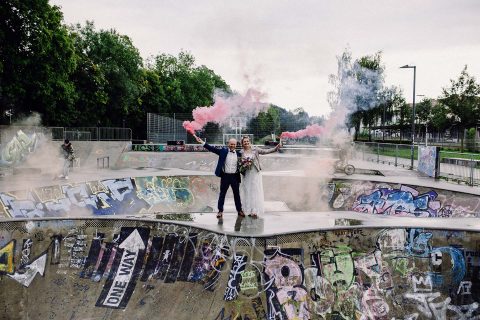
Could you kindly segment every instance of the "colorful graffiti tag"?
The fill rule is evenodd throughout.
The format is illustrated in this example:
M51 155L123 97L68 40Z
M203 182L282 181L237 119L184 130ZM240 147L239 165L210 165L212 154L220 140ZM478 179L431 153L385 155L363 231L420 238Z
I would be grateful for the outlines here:
M27 156L31 153L35 152L44 134L40 133L34 132L28 135L21 130L18 130L14 136L6 143L2 147L0 153L0 165L4 166L8 166L15 165L24 161Z
M0 273L7 276L0 277L2 312L10 318L16 318L14 311L21 306L39 317L52 319L73 318L80 313L85 318L100 318L106 309L122 313L109 313L113 317L135 318L141 310L143 317L155 317L160 311L163 317L189 319L447 319L480 319L479 251L476 243L480 242L480 234L474 232L431 230L411 228L384 229L380 228L333 230L286 236L274 247L267 246L268 239L231 237L193 228L157 222L145 221L136 227L134 221L111 220L105 221L46 221L30 222L0 222ZM45 303L27 304L35 299Z
M437 177L439 173L438 162L440 148L435 146L419 146L418 165L418 171L428 176L433 177Z
M202 145L195 144L197 145L170 145L150 144L132 144L131 151L155 152L208 152ZM218 146L216 147L220 148L223 146Z
M320 186L320 192L319 196L320 202L328 203L330 208L337 210L346 210L372 214L393 215L421 217L471 217L480 216L480 197L468 194L446 190L415 186L409 186L400 184L363 181L333 180L331 183Z
M0 193L0 214L6 217L23 218L92 215L123 215L161 211L176 212L203 211L217 195L217 186L218 182L215 177L203 176L186 177L173 176L169 177L146 177L111 179L81 183L66 183L61 185L35 188L31 190L5 193Z

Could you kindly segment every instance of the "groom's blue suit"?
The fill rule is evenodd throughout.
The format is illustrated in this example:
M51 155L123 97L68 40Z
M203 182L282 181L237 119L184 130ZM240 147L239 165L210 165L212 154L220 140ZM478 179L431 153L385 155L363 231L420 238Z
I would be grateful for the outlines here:
M215 171L215 175L221 178L220 185L220 193L218 201L218 208L219 212L223 212L224 206L225 197L229 187L231 186L234 197L235 206L238 213L243 213L241 204L239 188L241 180L240 174L237 167L236 173L230 174L224 172L224 168L227 157L230 151L227 147L217 148L206 143L203 145L206 149L218 155L219 157ZM237 157L241 157L238 151L235 151Z

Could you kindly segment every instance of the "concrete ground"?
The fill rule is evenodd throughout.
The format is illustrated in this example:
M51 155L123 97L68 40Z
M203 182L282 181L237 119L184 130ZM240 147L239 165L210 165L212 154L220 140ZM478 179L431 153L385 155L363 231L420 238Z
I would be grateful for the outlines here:
M205 265L204 247L221 248L229 238L239 247L233 246L229 255L251 253L246 271L255 271L253 262L277 259L264 254L264 249L272 248L290 250L297 247L307 254L311 252L310 244L329 244L326 252L351 246L353 252L363 257L358 263L377 261L372 252L385 255L380 261L390 261L395 248L407 244L407 233L418 228L417 256L400 251L402 262L416 274L428 274L433 265L446 281L444 288L458 293L449 277L461 268L452 269L454 246L476 255L478 250L480 218L415 218L340 211L312 212L295 211L269 195L268 185L288 182L291 188L292 180L303 180L301 192L321 181L348 179L420 186L464 192L478 198L480 189L423 177L408 169L354 159L351 163L357 168L356 174L331 173L328 158L309 155L276 154L263 157L266 201L264 214L257 219L237 217L231 197L227 199L223 221L219 224L214 213L154 214L123 216L99 216L0 220L0 248L6 252L18 244L15 259L11 259L11 274L0 277L1 319L154 319L159 318L186 319L247 319L236 314L248 314L248 319L264 319L268 301L262 287L255 286L255 299L247 290L234 301L226 302L224 298L235 270L233 260L210 260L219 263L208 273L198 266ZM112 168L98 169L94 166L98 155L110 155L107 148L102 152L88 150L83 165L72 170L68 180L58 179L58 166L44 160L41 167L24 166L12 174L0 177L0 193L44 186L72 184L119 178L149 176L176 176L213 175L211 166L215 164L216 156L208 153L133 153L111 148ZM333 289L338 274L347 273L349 264L343 263L344 267L331 273L331 279L305 290L306 296L319 298L326 292L331 292L329 300L314 300L327 304L328 319L340 319L337 310L352 310L356 313L348 318L368 318L370 308L357 312L365 299L335 295ZM183 253L167 264L162 261L168 257L167 238L171 234L189 236L191 232L199 235L198 254ZM398 299L403 303L377 304L389 311L389 318L410 318L424 308ZM400 299L415 291L420 282L406 271L402 278L396 271L394 288ZM165 237L164 249L150 252L148 260L143 255L133 264L128 265L125 252L140 257L138 249ZM114 284L126 288L122 308L107 307L105 296L110 296ZM203 275L195 282L180 278L179 268L191 260L187 275ZM283 259L278 271L279 278L290 265L294 260ZM445 313L465 306L453 304L449 307L445 303L443 319L454 319ZM439 249L432 254L421 244L428 239ZM115 154L124 159L123 164L134 163L131 167L114 165ZM310 254L301 255L299 263L310 267ZM386 301L393 291L389 283L387 294L371 302ZM27 272L18 273L23 258L29 261ZM450 301L449 292L444 289L438 301ZM164 281L157 272L156 264L168 275ZM119 278L129 265L132 277ZM169 269L176 270L178 277L169 278ZM27 239L35 244L21 250ZM123 237L118 248L113 245L123 233ZM77 266L79 257L89 263ZM406 237L398 242L394 241L399 234ZM330 230L327 240L321 232ZM4 253L3 266L9 261ZM301 319L325 319L305 316ZM336 255L346 261L339 250ZM430 231L425 234L421 233L423 228ZM216 207L213 198L210 207ZM115 256L121 248L124 253ZM282 193L278 198L285 199ZM353 259L351 271L353 277Z
M216 163L216 156L212 154L203 152L199 153L192 152L186 153L159 153L131 152L123 153L119 150L114 150L115 154L110 160L110 168L99 169L94 166L95 159L92 155L88 156L88 166L82 166L72 169L69 176L69 180L59 179L60 168L53 168L34 170L30 168L19 168L15 174L0 176L0 192L23 190L30 188L68 183L78 183L99 180L130 177L155 176L168 176L213 175L213 170L209 169L212 165L199 168L194 166L189 170L185 163L189 164L196 159L205 159L210 163ZM480 195L480 188L456 184L422 176L418 172L401 167L361 160L353 160L349 162L356 167L356 173L349 176L343 173L332 173L331 169L327 168L333 161L322 157L286 154L273 154L262 157L262 161L267 162L291 161L293 159L301 159L309 162L307 166L304 161L297 165L289 163L283 171L278 165L267 166L261 173L265 176L320 177L376 181L428 187ZM151 167L145 166L126 168L115 168L115 159L126 154L130 157L142 158L146 156L152 157L162 157L173 158L166 161L159 161L169 166L156 166L153 162ZM316 164L323 170L311 169L312 164ZM184 159L182 163L178 162L179 158ZM375 171L382 174L376 176ZM109 153L101 152L102 156ZM178 163L177 167L173 166Z
M351 227L416 228L420 228L473 231L480 231L480 220L476 218L448 218L448 225L444 219L421 218L415 217L395 217L343 211L325 212L299 212L277 211L269 211L256 219L249 217L242 218L234 212L224 214L223 221L219 222L216 218L214 213L192 213L189 217L193 221L174 221L176 224L195 227L221 234L242 237L248 236L269 237L285 234L289 234L346 228ZM169 221L169 217L163 218L158 214L157 219Z

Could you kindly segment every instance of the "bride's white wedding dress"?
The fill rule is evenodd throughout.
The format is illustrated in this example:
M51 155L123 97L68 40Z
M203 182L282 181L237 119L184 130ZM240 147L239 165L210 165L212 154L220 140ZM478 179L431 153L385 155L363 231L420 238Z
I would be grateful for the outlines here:
M245 173L242 177L242 180L240 185L242 208L245 214L253 214L262 215L264 212L264 198L262 178L261 172L256 168L253 164ZM253 158L253 153L244 152L242 156L247 157Z

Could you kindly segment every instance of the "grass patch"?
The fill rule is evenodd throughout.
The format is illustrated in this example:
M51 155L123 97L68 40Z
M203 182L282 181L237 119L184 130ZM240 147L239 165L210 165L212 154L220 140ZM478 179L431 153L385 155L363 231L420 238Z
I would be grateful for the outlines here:
M375 147L371 147L369 148L371 152L372 153L377 154L377 153L382 156L389 156L394 157L396 156L400 158L410 159L411 157L411 150L412 149L403 147L396 149L395 146L380 146L379 148ZM418 156L418 151L415 147L414 154L415 160Z

